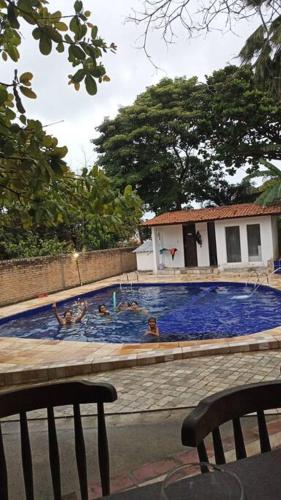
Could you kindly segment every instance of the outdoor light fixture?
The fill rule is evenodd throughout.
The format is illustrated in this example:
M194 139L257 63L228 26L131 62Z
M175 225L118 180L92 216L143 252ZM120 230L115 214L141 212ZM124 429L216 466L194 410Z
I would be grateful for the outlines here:
M197 231L195 237L196 242L200 245L201 248L202 246L202 237L199 231Z
M73 254L73 256L75 260L78 274L80 286L82 286L83 282L82 284L81 278L79 264L78 260L79 254L79 252L75 251Z

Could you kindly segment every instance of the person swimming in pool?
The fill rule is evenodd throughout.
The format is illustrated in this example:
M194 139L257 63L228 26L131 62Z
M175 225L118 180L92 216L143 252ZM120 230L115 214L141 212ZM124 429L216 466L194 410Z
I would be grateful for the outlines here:
M129 302L120 302L117 307L117 309L119 312L124 311L126 311L130 309L131 305L131 303Z
M67 326L80 322L85 315L87 310L87 303L85 302L81 302L82 308L76 316L73 315L73 311L70 309L66 309L63 314L63 317L58 314L57 306L56 303L53 303L52 306L55 316L60 326Z
M144 335L145 336L147 336L160 337L160 333L159 329L157 325L157 321L155 317L150 317L148 320L148 328Z
M139 306L138 302L134 301L133 300L128 308L130 311L139 312L143 310L144 309L140 306Z
M110 315L110 313L106 307L105 304L102 304L98 306L98 311L101 316L106 316Z
M120 302L122 303L118 304L117 309L119 312L127 311L138 312L142 312L146 314L148 314L148 311L144 308L139 305L137 301L133 301L131 302Z

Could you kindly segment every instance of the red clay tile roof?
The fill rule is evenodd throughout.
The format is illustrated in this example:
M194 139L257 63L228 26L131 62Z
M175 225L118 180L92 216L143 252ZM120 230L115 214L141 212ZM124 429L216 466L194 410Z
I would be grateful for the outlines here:
M193 222L201 222L235 218L250 217L266 215L274 215L281 214L281 204L277 204L265 207L255 204L237 204L226 206L216 207L168 212L162 214L144 222L143 225L152 226L178 224Z

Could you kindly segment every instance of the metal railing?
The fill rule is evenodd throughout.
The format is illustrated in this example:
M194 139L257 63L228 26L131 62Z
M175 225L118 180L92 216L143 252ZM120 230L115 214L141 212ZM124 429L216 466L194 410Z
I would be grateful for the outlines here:
M132 290L133 281L134 282L138 282L139 280L139 273L138 271L134 271L130 273L123 273L121 277L120 278L119 287L120 285L120 290L122 290L122 285L130 285Z
M276 273L281 270L281 267L279 267L268 273L265 272L261 273L257 273L259 272L255 270L251 271L254 272L256 276L256 282L255 282L253 290L251 294L253 294L260 286L265 285L269 285L269 280L270 276ZM249 278L246 283L246 286L248 286L249 282ZM261 279L263 278L267 278L265 280Z

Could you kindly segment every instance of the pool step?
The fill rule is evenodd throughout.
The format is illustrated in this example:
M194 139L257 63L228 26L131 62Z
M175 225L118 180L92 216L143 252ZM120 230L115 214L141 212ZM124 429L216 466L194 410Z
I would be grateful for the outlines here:
M186 268L181 270L181 274L192 275L201 275L218 274L219 272L217 267L209 266L199 266L201 267L196 267Z
M201 266L203 267L182 268L165 268L162 270L158 270L157 273L159 275L190 275L201 275L218 274L218 269L219 268L215 267Z
M228 277L235 277L242 276L246 277L250 275L256 276L258 273L263 275L268 274L268 270L266 267L252 268L246 267L222 269L217 267L201 266L203 267L181 268L166 268L162 270L158 270L157 275L176 275L197 276L205 276L207 277L211 275L213 276L216 275L218 276L222 274Z

